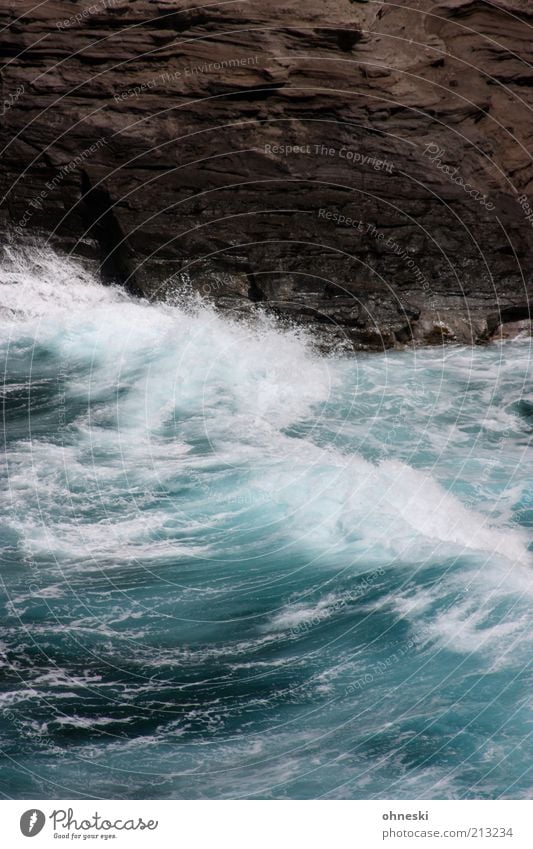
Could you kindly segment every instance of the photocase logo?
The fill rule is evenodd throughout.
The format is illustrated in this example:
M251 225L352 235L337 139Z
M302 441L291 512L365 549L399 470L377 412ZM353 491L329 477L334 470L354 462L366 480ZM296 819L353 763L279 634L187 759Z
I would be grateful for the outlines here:
M33 837L40 833L45 824L46 819L44 813L37 809L31 809L22 814L20 821L20 828L23 835L27 837Z

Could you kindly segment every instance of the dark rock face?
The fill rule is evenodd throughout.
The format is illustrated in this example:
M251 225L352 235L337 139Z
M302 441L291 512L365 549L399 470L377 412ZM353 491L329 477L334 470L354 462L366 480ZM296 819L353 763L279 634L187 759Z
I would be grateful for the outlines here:
M246 314L260 307L310 326L326 344L342 343L351 348L380 348L412 342L482 341L505 328L530 326L533 209L528 205L533 174L529 152L533 133L532 6L519 0L408 0L393 5L345 0L237 0L196 6L180 0L101 0L83 2L12 0L0 8L3 118L1 163L2 229L20 239L39 232L59 247L99 263L104 279L119 279L133 291L162 298L187 285L213 298L220 307Z

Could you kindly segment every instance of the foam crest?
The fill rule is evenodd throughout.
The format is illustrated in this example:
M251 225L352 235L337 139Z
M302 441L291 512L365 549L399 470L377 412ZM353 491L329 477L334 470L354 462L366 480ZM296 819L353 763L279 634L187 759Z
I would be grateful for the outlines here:
M129 300L126 293L114 287L103 287L96 280L93 274L78 261L60 257L49 248L41 247L24 250L5 247L3 260L0 264L0 316L4 324L29 322L33 319L49 318L56 322L69 316L79 317L86 309L113 303L123 303Z
M529 562L526 532L494 522L436 481L430 469L418 469L402 458L371 463L357 449L358 417L367 403L387 415L401 394L409 396L411 432L418 438L421 426L435 434L442 433L442 421L431 424L421 416L432 395L448 411L464 373L479 383L481 396L492 376L490 356L473 370L474 353L455 352L448 356L449 384L442 385L443 359L428 351L425 374L418 366L418 385L425 380L424 391L410 395L404 384L412 365L409 359L364 358L350 363L319 357L304 332L280 329L272 319L259 314L254 322L233 321L184 293L182 304L157 304L135 301L119 289L100 286L82 265L42 249L27 255L9 251L0 274L0 301L13 339L30 340L27 365L37 381L40 360L32 361L33 345L40 344L54 357L64 395L76 413L57 441L44 438L16 442L8 453L8 480L18 523L31 523L31 538L44 515L50 544L75 554L76 540L101 557L107 552L100 523L105 519L110 553L118 550L152 558L158 534L175 539L176 553L206 552L208 545L200 532L193 541L178 545L176 537L210 518L208 526L225 528L229 550L237 550L242 529L255 529L257 536L319 552L364 561L419 562L451 552L477 552L523 564ZM167 501L150 511L144 510L138 496L159 487L167 490ZM341 451L334 442L347 421L351 441ZM261 505L245 498L250 489L269 494ZM305 423L300 435L287 436L288 427ZM506 499L516 498L516 489L508 488ZM364 398L358 412L358 385ZM504 423L517 419L506 411ZM399 440L408 438L399 425Z

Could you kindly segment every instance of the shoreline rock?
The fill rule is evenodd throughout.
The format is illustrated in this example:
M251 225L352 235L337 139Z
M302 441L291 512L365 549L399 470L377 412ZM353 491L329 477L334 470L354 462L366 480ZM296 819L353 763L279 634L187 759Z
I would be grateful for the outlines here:
M532 183L530 111L533 104L533 46L528 35L533 13L516 0L499 0L488 5L469 0L439 0L428 11L423 4L352 3L347 0L227 3L189 9L179 0L81 3L19 1L0 10L4 41L0 61L3 101L0 229L23 241L38 232L56 248L98 264L104 280L118 280L135 294L165 299L186 286L211 298L220 309L245 313L256 306L307 327L328 346L341 343L357 351L452 341L478 344L530 329L533 249L526 202Z

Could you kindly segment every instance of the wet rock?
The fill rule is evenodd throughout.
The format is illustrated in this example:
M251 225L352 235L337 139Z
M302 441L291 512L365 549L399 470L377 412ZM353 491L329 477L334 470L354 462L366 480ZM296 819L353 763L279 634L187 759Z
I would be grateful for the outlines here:
M253 0L189 8L181 0L84 2L18 0L0 8L3 43L0 58L3 102L0 223L5 238L27 239L38 232L56 246L98 264L104 280L119 280L134 292L152 297L177 297L182 287L211 298L218 308L248 313L260 308L304 324L330 345L332 336L354 349L455 342L480 342L524 318L514 312L531 298L532 233L527 206L533 179L529 154L533 89L526 69L533 60L533 9L518 0L496 0L488 5L464 0L438 0L433 5L332 0Z

